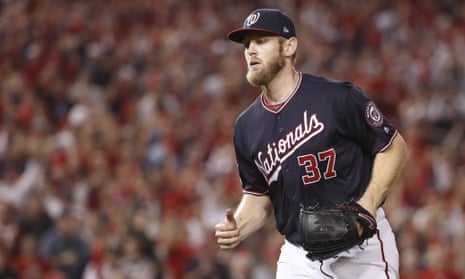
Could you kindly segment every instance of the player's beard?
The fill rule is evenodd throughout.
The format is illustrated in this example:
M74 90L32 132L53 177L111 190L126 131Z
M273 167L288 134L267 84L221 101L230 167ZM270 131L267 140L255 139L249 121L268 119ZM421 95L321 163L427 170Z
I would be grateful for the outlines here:
M285 64L285 59L280 50L278 55L267 64L265 63L262 69L255 71L248 71L246 77L249 83L255 86L260 86L265 85L271 82L278 73L284 68Z

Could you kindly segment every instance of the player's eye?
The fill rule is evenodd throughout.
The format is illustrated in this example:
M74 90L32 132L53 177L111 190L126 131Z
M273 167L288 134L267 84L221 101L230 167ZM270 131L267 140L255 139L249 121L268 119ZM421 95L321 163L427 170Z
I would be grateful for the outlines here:
M260 44L264 44L267 40L267 38L265 37L261 37L256 39L256 43L260 45Z

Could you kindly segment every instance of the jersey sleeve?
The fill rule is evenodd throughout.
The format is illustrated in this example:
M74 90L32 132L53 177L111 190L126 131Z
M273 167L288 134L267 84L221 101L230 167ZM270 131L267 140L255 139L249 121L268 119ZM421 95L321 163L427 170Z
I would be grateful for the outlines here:
M335 109L339 123L338 128L341 133L358 143L366 154L373 156L377 153L385 150L391 143L397 130L388 120L371 100L358 88L349 83L345 83L346 91L343 98L338 98Z
M247 152L248 145L244 141L238 128L236 123L236 126L234 136L234 145L237 165L244 193L249 194L260 196L268 194L269 188L263 176L254 163L250 156L245 155L250 153Z

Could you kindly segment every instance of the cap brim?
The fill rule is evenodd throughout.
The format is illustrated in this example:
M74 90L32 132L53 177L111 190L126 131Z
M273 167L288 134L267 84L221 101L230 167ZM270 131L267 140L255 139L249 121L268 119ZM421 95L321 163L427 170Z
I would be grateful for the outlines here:
M252 32L256 32L267 33L271 35L274 35L281 36L281 34L264 29L256 28L241 28L233 30L227 34L227 38L232 41L239 43L243 43L244 36L249 33Z

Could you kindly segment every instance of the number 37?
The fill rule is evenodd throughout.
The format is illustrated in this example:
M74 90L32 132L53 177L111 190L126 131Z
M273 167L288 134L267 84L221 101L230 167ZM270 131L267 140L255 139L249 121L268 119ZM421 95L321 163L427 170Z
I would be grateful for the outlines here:
M305 166L306 175L302 175L302 180L305 185L315 183L320 181L322 177L326 180L333 178L337 176L337 174L334 168L335 167L336 153L333 147L325 151L320 152L317 154L308 154L300 156L297 159L300 166ZM326 162L326 167L322 174L319 163Z

